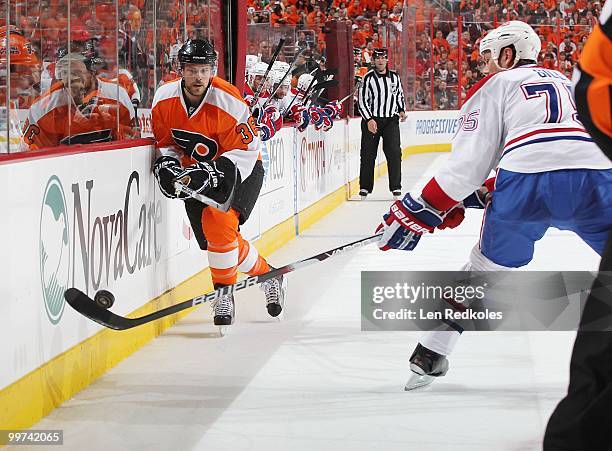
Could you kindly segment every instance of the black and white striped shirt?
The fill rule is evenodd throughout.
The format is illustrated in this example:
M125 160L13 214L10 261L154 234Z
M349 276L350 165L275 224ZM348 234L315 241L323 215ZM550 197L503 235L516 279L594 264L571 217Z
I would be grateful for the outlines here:
M385 118L392 117L405 110L405 103L403 91L399 76L395 71L389 70L384 74L378 74L375 70L371 70L363 77L363 82L359 90L358 102L359 112L363 119L367 121L373 118Z

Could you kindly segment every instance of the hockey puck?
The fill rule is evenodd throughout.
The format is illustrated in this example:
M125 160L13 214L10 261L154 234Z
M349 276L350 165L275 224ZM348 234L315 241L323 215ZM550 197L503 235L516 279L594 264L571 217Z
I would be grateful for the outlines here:
M113 306L115 299L114 295L110 292L106 290L99 290L94 297L94 301L101 307L105 309L109 309Z

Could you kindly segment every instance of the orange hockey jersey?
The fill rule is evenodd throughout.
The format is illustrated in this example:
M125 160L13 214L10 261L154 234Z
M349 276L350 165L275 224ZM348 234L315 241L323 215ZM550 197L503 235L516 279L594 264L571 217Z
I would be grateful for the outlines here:
M197 161L214 160L224 155L236 165L243 181L250 175L256 162L260 158L259 149L260 142L256 126L248 107L236 87L218 77L213 77L201 103L190 115L182 93L181 79L169 82L159 87L154 97L152 109L153 132L158 150L163 154L169 154L179 158L185 167Z
M135 121L135 114L133 106L125 89L111 82L97 78L97 89L86 95L81 106L77 107L68 90L62 82L57 82L44 94L34 102L28 112L28 116L23 129L22 150L32 150L64 144L79 144L103 142L133 137Z
M596 26L585 44L577 68L582 72L573 78L575 85L574 90L580 120L585 126L592 137L608 157L612 159L612 0L608 0L603 7L600 17L601 23Z

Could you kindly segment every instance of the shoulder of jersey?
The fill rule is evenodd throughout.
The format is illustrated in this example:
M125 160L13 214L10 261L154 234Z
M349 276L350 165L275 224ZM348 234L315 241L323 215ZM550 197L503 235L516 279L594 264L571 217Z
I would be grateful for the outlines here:
M100 96L109 99L113 99L124 106L129 111L131 115L134 115L134 108L126 88L122 84L115 80L105 80L98 78L98 91Z
M244 102L243 97L237 87L219 77L216 76L212 78L210 89L212 89L221 95L226 94L231 96L243 102Z
M179 98L180 92L180 88L181 78L175 80L166 82L162 85L156 90L152 104L152 109L160 102L164 100L175 98Z
M522 66L510 70L506 70L498 72L497 73L488 75L479 81L468 91L464 103L471 99L471 98L485 86L490 90L498 88L503 85L521 82L533 75L531 70L536 69L543 69L535 66ZM567 78L559 72L551 69L545 69L543 70L559 73L557 74Z
M504 71L493 74L489 74L480 80L473 86L468 91L465 98L464 103L466 103L478 92L486 85L489 89L492 84L492 80L497 76L505 72ZM496 78L499 79L499 77Z
M569 84L570 80L566 76L557 70L553 69L548 69L535 65L528 65L515 68L511 70L503 71L501 76L498 78L513 82L521 81L529 77L535 75L533 71L538 69L547 73L551 73L551 77L557 78L561 77L561 78L566 80Z
M64 84L60 81L56 81L46 92L41 95L34 101L29 110L29 116L36 121L54 109L68 104L68 96L64 89Z
M105 79L98 77L98 89L103 96L110 98L114 98L117 91L119 92L119 100L126 100L122 97L127 97L129 102L129 96L126 89L119 81L115 79L113 80Z

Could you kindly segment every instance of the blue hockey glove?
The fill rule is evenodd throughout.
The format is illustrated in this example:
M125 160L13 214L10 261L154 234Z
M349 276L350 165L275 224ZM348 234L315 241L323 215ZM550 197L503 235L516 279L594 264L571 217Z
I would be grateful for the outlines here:
M443 219L442 214L429 205L421 197L417 200L414 199L407 193L401 201L397 201L392 204L389 212L383 216L383 222L377 227L376 233L383 231L383 235L378 244L379 248L384 251L391 249L406 250L413 250L418 243L422 234L427 232L432 233L436 227L443 223Z

